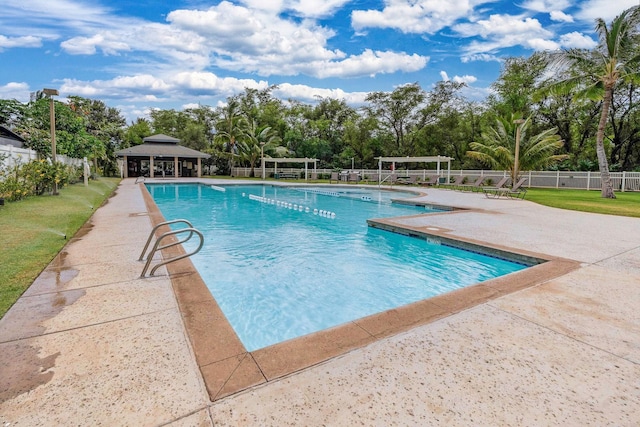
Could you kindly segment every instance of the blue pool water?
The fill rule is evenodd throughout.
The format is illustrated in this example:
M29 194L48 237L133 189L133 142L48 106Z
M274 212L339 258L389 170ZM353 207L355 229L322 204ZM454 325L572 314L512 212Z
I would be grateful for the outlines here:
M192 261L246 348L250 351L420 300L526 268L520 264L366 226L366 219L431 213L434 209L391 203L391 199L411 197L408 193L390 192L356 188L344 190L337 187L318 187L299 189L270 186L226 186L224 191L213 189L207 185L148 185L149 190L166 220L185 218L205 235L205 245Z

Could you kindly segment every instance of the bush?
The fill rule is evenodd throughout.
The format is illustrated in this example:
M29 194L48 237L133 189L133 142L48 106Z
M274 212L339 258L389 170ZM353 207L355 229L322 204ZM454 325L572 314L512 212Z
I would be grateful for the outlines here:
M77 168L71 167L58 162L54 163L44 160L34 160L22 165L17 164L11 168L0 170L0 197L4 198L8 201L17 201L33 195L41 195L47 192L51 193L56 183L58 187L62 187L71 182L77 182L78 176L78 172Z

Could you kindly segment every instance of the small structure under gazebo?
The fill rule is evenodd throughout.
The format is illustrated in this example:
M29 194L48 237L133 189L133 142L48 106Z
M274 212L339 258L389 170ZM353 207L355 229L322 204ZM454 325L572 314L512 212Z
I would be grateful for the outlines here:
M383 163L391 163L391 169L395 172L395 167L396 163L437 163L437 175L441 176L441 163L447 163L447 183L450 179L451 161L453 158L445 156L439 156L413 157L408 156L406 157L380 157L376 158L379 162L378 181L381 182Z
M123 178L143 176L156 177L188 177L195 176L200 177L202 168L201 161L211 155L190 148L179 145L180 140L163 134L157 134L143 139L143 144L119 150L114 153L123 160L122 173Z
M283 176L285 174L278 174L277 168L279 163L304 163L305 166L304 173L305 180L308 179L308 167L311 162L313 165L313 175L316 176L316 167L317 159L313 158L271 158L263 157L262 160L261 170L262 168L261 175L262 179L265 179L265 165L267 162L274 163L274 177L278 178Z

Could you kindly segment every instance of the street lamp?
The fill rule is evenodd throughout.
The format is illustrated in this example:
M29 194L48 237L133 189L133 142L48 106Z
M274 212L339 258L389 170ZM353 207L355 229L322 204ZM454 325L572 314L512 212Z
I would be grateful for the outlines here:
M351 170L354 171L354 157L352 157L351 160L352 167Z
M57 162L56 151L55 128L55 109L53 96L58 96L60 92L56 89L52 89L44 88L43 93L49 97L50 101L50 132L51 136L52 156L52 162L55 168ZM56 195L58 194L58 186L56 181L54 178L53 187L53 194Z
M261 150L261 162L262 176L262 180L266 179L265 178L265 169L264 152L264 148L265 142L263 141L264 142L260 142Z
M512 181L512 186L515 187L518 175L519 169L519 154L520 144L521 132L522 124L525 123L525 119L517 119L512 122L517 125L516 134L515 156L514 161L514 175Z

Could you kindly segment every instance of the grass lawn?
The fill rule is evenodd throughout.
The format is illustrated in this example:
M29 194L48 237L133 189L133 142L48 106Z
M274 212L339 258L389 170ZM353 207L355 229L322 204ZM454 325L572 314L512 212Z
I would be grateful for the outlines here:
M565 189L544 189L532 188L527 191L525 199L547 206L578 211L634 217L640 217L640 192L616 192L616 199L602 199L600 191L573 190Z
M87 188L81 183L61 188L58 196L34 196L18 202L6 202L0 207L0 318L5 313L57 254L67 242L63 236L71 238L93 213L112 193L120 179L100 178L102 179L90 181Z

